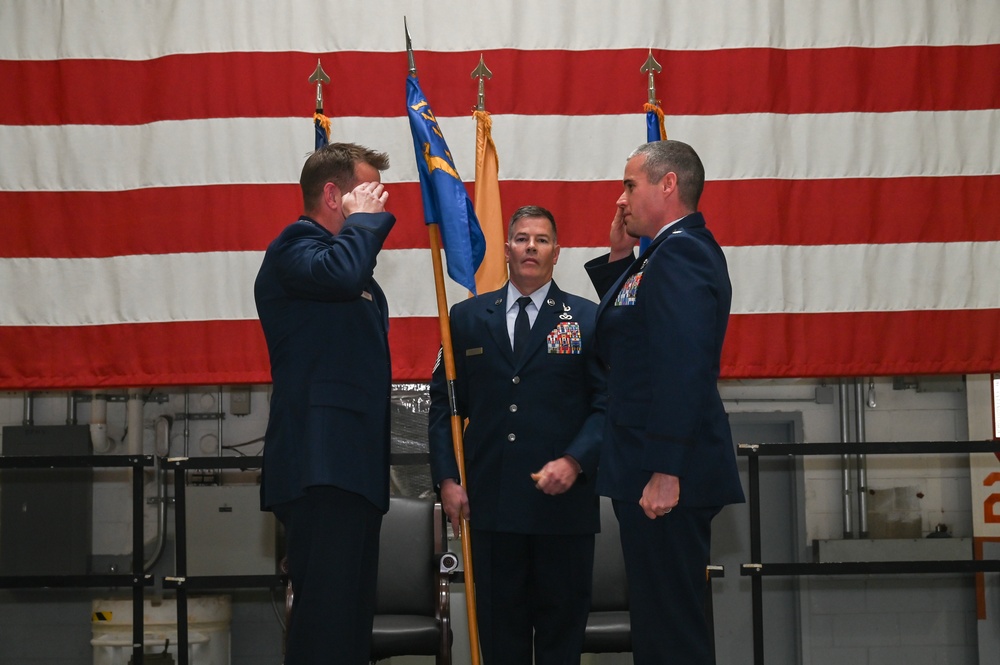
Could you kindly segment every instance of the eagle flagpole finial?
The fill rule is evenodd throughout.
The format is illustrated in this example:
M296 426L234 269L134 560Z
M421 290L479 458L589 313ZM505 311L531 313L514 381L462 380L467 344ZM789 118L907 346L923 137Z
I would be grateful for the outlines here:
M316 69L308 79L310 83L316 83L316 112L322 114L324 106L323 102L322 85L331 83L331 79L322 68L321 62L318 58Z
M648 103L655 106L657 103L654 78L654 74L662 71L662 66L654 59L650 48L648 57L640 71L643 73L648 73Z
M406 47L408 59L409 72L409 76L416 77L417 72L416 70L412 47L411 40L409 35L405 15L404 18L404 28Z
M471 74L471 78L478 79L478 95L476 109L478 111L485 111L485 90L484 79L492 78L492 72L486 66L482 54L478 65Z

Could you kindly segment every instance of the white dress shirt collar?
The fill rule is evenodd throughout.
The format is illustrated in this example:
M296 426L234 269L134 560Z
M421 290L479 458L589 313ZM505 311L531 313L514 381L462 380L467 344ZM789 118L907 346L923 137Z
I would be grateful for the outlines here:
M549 280L548 282L536 290L529 296L532 300L535 312L540 311L542 302L544 302L553 281ZM508 313L512 307L517 308L517 299L524 295L508 280L506 299ZM529 307L529 315L532 311Z

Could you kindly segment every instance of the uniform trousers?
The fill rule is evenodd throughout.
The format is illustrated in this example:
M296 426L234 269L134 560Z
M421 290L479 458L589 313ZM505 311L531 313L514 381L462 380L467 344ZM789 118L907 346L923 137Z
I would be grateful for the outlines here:
M664 516L654 520L649 519L637 503L613 500L614 510L619 522L620 534L628 587L634 665L715 665L713 641L705 611L707 588L706 567L709 563L711 535L710 524L720 508L696 508L676 507Z
M590 606L594 553L594 535L538 535L498 532L472 529L472 544L478 625L484 665L532 665L532 645L535 665L567 665L579 663L583 637Z
M274 506L274 512L285 527L288 573L295 594L287 632L285 665L368 665L375 604L379 541L383 513L361 495L330 486L307 487L305 496Z

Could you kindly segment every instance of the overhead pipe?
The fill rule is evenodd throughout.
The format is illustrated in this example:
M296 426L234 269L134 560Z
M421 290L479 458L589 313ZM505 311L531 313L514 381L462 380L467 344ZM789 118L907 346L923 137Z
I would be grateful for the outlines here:
M143 403L141 390L137 388L128 388L126 452L127 455L141 455L143 452Z
M154 474L156 486L156 495L154 500L157 507L157 540L151 555L144 563L144 572L149 572L162 556L165 547L167 522L166 517L166 511L168 500L166 494L167 478L166 470L162 467L161 458L169 458L170 434L172 419L168 416L159 416L156 420L154 426Z
M33 408L33 397L30 392L26 391L24 395L24 400L22 426L29 427L34 425Z
M89 424L91 444L94 452L101 453L108 452L111 448L111 443L107 435L107 399L95 390L91 396L90 424Z
M850 539L854 538L852 511L850 463L850 456L842 453L841 458L842 497L843 539ZM844 379L839 379L839 386L840 443L845 444L849 442L849 422L848 389Z
M154 424L154 455L161 457L169 457L171 429L173 421L172 417L165 415L161 415L156 420Z
M142 455L144 439L143 422L143 415L144 403L141 388L129 388L127 392L126 417L126 455ZM158 463L154 468L154 480L159 494L161 483L160 472ZM160 518L162 506L157 506L158 521L157 528L158 541L165 521ZM162 550L162 545L158 542L154 550L153 563ZM144 558L143 569L147 571L152 564ZM128 473L143 473L143 470L130 469Z
M183 442L183 457L188 458L190 455L189 449L190 445L190 390L186 387L184 395L184 409L183 413L184 417Z
M220 384L218 391L217 410L217 457L223 457L223 424L225 413L224 415L223 398L223 388ZM221 468L219 471L219 484L221 484L222 474Z
M857 486L858 500L857 504L858 514L859 538L865 539L869 538L869 532L867 514L867 497L868 493L867 472L867 459L865 454L858 454L856 458ZM856 417L855 421L856 435L855 439L859 443L866 443L865 423L866 419L863 379L855 379L854 385Z
M67 409L66 424L71 426L77 424L76 402L74 394L71 390L67 397Z
M156 488L156 496L149 501L156 503L156 540L150 557L144 560L144 572L150 571L164 552L166 537L166 505L167 501L164 490L166 482L166 473L161 464L158 456L154 454L154 481ZM128 393L126 450L128 455L142 455L144 446L144 401L141 388L129 388ZM169 453L169 440L170 422L168 418L162 416L154 423L154 451L165 448Z

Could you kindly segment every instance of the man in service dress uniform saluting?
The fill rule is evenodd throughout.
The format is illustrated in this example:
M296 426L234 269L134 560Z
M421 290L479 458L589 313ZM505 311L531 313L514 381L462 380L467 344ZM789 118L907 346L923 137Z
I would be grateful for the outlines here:
M628 584L634 662L638 665L704 665L713 663L711 637L704 612L712 519L725 504L744 501L728 419L718 391L721 351L729 316L732 293L725 256L697 209L705 178L701 160L689 145L674 140L642 144L628 159L610 235L611 252L585 265L602 300L597 313L598 354L608 368L609 400L598 490L612 499L619 525ZM632 252L637 238L653 239L636 261Z
M289 577L295 593L287 639L285 665L368 664L374 612L381 521L388 508L391 370L388 341L388 310L386 300L373 275L377 256L396 220L384 207L388 198L379 173L388 167L388 156L356 144L332 143L315 151L305 162L300 179L305 214L284 229L267 249L255 285L255 298L270 357L273 386L265 444L261 495L262 509L273 511L285 528Z

